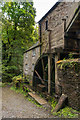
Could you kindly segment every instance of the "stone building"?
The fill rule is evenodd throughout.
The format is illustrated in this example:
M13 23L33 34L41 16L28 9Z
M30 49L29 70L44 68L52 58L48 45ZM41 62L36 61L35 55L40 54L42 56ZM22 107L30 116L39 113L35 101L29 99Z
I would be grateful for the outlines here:
M40 90L45 91L49 94L54 90L57 95L60 91L60 85L58 80L57 71L57 66L56 62L61 59L69 57L68 56L68 54L72 52L72 54L79 55L80 51L80 2L57 2L41 19L38 23L39 23L39 41L41 45L40 48L40 56L36 62L34 69L33 76L33 85L34 89L42 89Z
M35 44L26 51L25 50L24 57L23 68L23 72L25 76L29 78L30 82L31 83L32 83L32 79L33 75L34 67L37 60L40 56L40 45L38 41L36 44Z

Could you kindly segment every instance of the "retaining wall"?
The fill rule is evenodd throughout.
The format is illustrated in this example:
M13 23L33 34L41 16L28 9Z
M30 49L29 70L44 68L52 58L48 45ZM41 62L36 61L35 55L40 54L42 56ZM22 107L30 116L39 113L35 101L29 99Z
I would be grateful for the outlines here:
M72 107L73 109L80 110L80 61L79 59L76 59L72 60L67 60L59 62L59 60L57 64L58 66L58 80L61 87L61 89L62 93L67 95L68 97L68 105Z

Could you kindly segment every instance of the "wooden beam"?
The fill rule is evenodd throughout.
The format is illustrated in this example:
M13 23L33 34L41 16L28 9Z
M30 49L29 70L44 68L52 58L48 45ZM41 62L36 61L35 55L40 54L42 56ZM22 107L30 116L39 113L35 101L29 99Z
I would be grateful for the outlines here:
M52 54L49 54L48 57L48 94L52 93L51 92L51 76L52 64Z
M44 84L44 81L43 80L37 71L35 69L35 72L43 84Z
M45 70L44 63L43 59L41 59L43 72L43 79L45 79Z
M67 104L65 102L68 97L66 96L68 95L62 94L58 102L58 103L55 108L53 112L58 112L63 106L64 108L64 103Z
M57 69L57 63L56 63L60 58L60 53L56 53L55 56L55 94L58 95L59 95L60 91L59 86L58 76Z

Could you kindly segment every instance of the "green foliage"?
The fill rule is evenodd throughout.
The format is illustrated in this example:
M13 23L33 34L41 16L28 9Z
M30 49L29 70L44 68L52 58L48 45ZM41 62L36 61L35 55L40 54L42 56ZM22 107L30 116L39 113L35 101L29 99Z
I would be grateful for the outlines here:
M13 77L22 73L23 59L23 54L26 49L27 49L38 40L38 29L39 28L35 27L35 18L36 12L34 7L33 6L33 2L29 3L31 2L3 2L2 6L1 4L2 10L2 54L2 66L3 72L2 74L3 78L3 82L8 81L10 81L11 83Z
M24 95L25 96L26 96L29 94L27 93L25 91L24 92L22 86L21 86L18 88L14 87L16 86L11 86L11 88L9 88L17 93L20 93Z
M24 75L25 81L29 82L31 78L31 76L29 75Z
M30 91L25 85L24 83L23 88L23 89L27 94L27 92L31 92Z
M58 68L66 70L68 68L74 69L75 72L79 72L80 70L80 65L77 59L74 59L73 54L71 53L68 54L68 59L65 59L65 58L62 60L58 61Z
M69 59L73 59L73 54L71 53L69 53L68 57L69 55Z
M2 76L3 82L11 82L12 80L12 78L15 74L16 71L17 73L17 69L18 70L16 66L5 66L3 63L2 70Z
M15 82L19 80L22 81L23 79L21 75L17 75L19 76L15 76L12 78L13 82Z
M0 87L5 87L7 85L4 83L0 82Z
M68 60L64 60L62 61L58 64L58 68L61 69L66 70L67 68L71 68L72 69L77 73L79 73L80 71L80 65L77 60L76 62L75 59L70 60L72 59Z
M1 81L0 83L0 87L4 87L9 85L10 86L13 84L9 82L2 83Z
M54 112L53 114L53 111L55 108L57 104L57 100L56 102L55 98L51 98L49 101L52 107L52 111L51 109L52 114L56 117L70 118L77 118L78 116L78 114L79 112L75 110L70 107L66 106L66 107L57 112Z
M52 98L51 96L51 99L49 101L51 105L52 109L51 111L53 111L54 110L56 105L57 105L57 102L54 97Z
M21 75L17 75L19 76L14 76L12 79L13 84L15 88L21 87L20 86L20 84L24 82L24 80Z
M68 107L66 107L62 109L58 112L53 113L54 117L55 116L66 118L78 118L78 116L79 112L67 106Z

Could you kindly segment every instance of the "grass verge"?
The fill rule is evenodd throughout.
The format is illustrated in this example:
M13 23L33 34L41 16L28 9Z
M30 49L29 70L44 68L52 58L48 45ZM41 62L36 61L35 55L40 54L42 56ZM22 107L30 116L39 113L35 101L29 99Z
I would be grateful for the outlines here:
M57 106L57 103L53 97L50 101L49 101L52 107L52 111L51 109L52 114L56 117L57 117L61 118L59 117L64 118L78 118L78 116L80 112L80 111L77 111L68 106L67 106L59 111L54 113L53 114L53 109L54 111L56 104Z
M0 82L0 87L4 87L8 85L11 86L12 84L13 83L5 82L6 83Z

